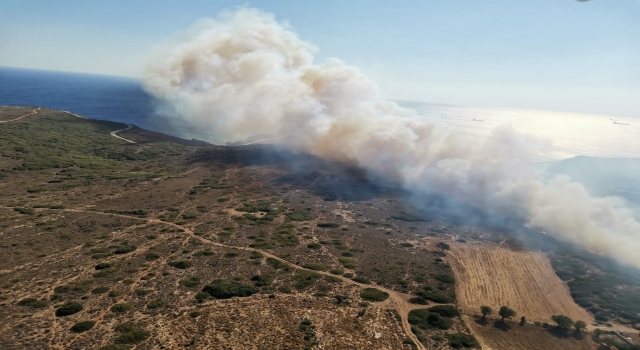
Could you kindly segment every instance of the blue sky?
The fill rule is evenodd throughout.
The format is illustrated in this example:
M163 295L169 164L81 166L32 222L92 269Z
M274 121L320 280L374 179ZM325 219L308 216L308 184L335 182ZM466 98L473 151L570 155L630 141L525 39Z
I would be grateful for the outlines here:
M253 6L275 14L279 20L288 21L304 39L314 42L320 48L319 61L327 57L337 57L359 67L378 82L384 97L460 106L529 108L631 116L640 115L640 0L593 0L586 2L571 0L467 0L446 1L426 0L384 1L253 1L249 2L200 0L164 1L145 0L101 1L3 0L0 4L0 66L22 67L133 76L137 75L150 50L170 35L186 28L199 18L216 16L220 10L240 5Z

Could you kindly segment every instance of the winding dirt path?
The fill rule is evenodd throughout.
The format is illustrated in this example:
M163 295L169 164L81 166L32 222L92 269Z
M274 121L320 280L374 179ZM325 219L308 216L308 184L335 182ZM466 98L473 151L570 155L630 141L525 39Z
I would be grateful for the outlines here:
M5 123L10 122L17 121L28 116L36 114L41 108L36 108L31 112L29 113L14 119L10 120L0 121L0 123Z
M116 138L126 141L126 142L135 144L136 142L133 141L122 137L117 135L117 133L123 131L128 130L133 128L133 124L126 124L128 125L127 128L117 130L110 132L110 135Z

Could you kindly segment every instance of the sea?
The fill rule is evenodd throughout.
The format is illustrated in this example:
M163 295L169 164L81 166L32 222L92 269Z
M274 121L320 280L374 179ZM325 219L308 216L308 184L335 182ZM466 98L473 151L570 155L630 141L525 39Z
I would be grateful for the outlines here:
M640 118L518 109L480 108L464 108L412 102L399 102L402 106L416 110L422 119L434 122L473 137L486 138L496 126L509 125L517 131L553 141L553 148L549 155L549 160L570 160L560 164L557 171L569 174L595 188L611 189L606 194L629 193L640 202ZM178 136L206 140L206 136L188 128L182 130L158 112L159 103L146 93L140 81L133 78L0 67L0 105L38 106L69 111L90 118L133 124L142 128Z

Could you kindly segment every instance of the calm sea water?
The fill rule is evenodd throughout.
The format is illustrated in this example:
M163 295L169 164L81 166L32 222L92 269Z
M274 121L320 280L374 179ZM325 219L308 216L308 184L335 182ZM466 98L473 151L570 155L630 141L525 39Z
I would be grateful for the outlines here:
M519 131L552 140L555 148L549 158L562 159L581 155L599 157L640 158L640 119L543 111L507 109L476 109L438 106L426 104L403 102L404 106L415 109L424 119L440 123L469 135L482 138L488 136L492 128L501 125L510 125ZM143 90L140 81L130 78L9 68L0 68L0 105L27 105L66 110L92 118L135 124L143 128L172 134L176 136L196 136L193 130L181 130L156 114L156 101ZM615 121L630 125L614 124ZM207 135L200 135L205 140Z
M90 118L135 124L144 128L153 126L154 101L142 88L138 80L128 78L83 74L8 68L0 68L0 105L16 105L37 106L70 111Z

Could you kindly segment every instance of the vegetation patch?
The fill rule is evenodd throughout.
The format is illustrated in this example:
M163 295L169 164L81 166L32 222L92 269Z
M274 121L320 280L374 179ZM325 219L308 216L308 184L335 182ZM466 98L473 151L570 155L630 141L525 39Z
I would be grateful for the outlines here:
M126 303L117 303L119 304L114 304L110 309L112 312L117 313L124 313L132 309L134 307L130 304Z
M168 265L175 268L180 269L185 269L189 268L193 266L193 262L188 260L178 260L176 261L172 261L168 262Z
M441 329L445 330L449 329L453 326L453 322L450 318L442 316L437 313L433 313L428 310L424 309L418 309L410 311L408 318L408 322L412 325L416 326L421 329L426 330L432 328Z
M207 293L212 297L219 299L226 299L234 297L247 297L254 294L258 292L258 288L252 285L246 285L241 283L237 281L233 281L224 279L217 279L212 282L204 287L203 292Z
M77 333L82 333L87 331L93 328L95 324L95 321L83 321L75 324L71 327L71 331Z
M327 266L321 263L317 263L311 262L313 263L307 263L301 266L303 267L312 270L321 271L325 271L327 270Z
M72 301L64 304L57 309L56 310L55 315L59 317L62 317L74 314L83 310L83 305L77 302Z
M364 300L372 302L381 302L389 298L389 294L386 292L379 290L375 288L366 288L360 293L360 297Z
M299 290L305 289L315 284L317 280L323 276L315 272L303 270L299 270L293 277L295 282L294 287Z

